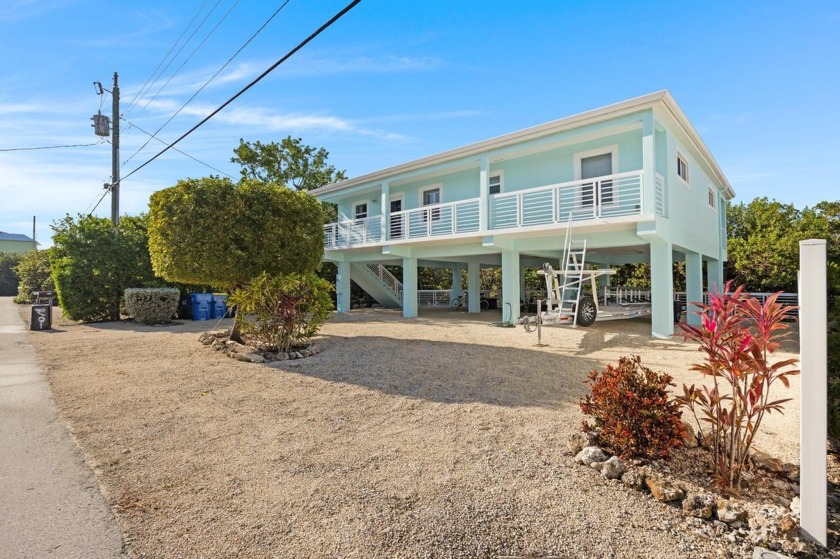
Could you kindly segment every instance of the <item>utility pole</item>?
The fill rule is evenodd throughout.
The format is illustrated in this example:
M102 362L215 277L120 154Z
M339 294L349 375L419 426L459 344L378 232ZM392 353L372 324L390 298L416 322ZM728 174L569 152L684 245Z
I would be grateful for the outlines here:
M120 177L119 152L119 98L118 75L115 71L113 76L112 107L112 173L111 196L111 217L113 225L117 228L119 220L119 199Z
M36 231L36 216L33 216L32 236L33 246L33 250L37 250Z

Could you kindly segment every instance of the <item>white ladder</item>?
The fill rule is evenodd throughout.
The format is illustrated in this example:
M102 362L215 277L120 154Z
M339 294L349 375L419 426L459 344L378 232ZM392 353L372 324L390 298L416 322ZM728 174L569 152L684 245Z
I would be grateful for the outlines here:
M583 281L583 273L586 256L586 239L577 241L572 239L572 219L570 215L567 227L563 256L562 267L563 282L558 307L560 316L571 317L573 326L577 326L577 311L582 293Z

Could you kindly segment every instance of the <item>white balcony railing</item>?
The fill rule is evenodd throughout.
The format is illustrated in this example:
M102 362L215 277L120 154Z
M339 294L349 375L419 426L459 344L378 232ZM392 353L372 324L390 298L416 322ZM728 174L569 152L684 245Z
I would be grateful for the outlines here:
M545 186L537 188L495 195L490 199L490 229L516 228L568 222L570 216L573 221L641 214L643 176L641 170L598 178L581 180Z
M450 203L431 205L413 209L392 213L390 219L389 240L412 239L477 232L479 228L479 198Z
M362 246L382 242L382 216L373 216L367 218L351 220L328 224L324 225L324 245L326 249L345 248L353 246Z
M498 194L489 196L488 230L501 230L567 223L570 217L574 221L641 215L644 184L642 170L590 179L581 180ZM325 225L325 249L332 249L370 245L390 241L409 240L480 232L480 204L478 198L455 202L431 205L392 213L387 228L387 238L383 238L383 216L375 216L363 219L344 221ZM654 212L667 218L667 204L663 178L657 174L654 186Z

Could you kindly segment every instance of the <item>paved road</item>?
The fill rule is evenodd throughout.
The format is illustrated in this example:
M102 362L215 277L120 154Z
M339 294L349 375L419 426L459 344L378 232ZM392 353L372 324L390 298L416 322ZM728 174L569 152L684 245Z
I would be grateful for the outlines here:
M124 558L122 537L110 510L81 451L70 434L53 401L45 375L39 366L34 351L27 341L27 335L59 335L61 333L27 332L28 325L21 320L18 306L13 304L10 297L0 297L0 559L49 558L74 559Z

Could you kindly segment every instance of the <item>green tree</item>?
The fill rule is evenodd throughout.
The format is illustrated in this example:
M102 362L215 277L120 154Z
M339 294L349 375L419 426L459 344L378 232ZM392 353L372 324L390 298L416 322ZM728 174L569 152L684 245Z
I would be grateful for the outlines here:
M16 269L22 258L23 254L13 253L0 253L0 296L7 296L16 295L18 286L19 278Z
M65 315L72 320L91 321L118 320L124 289L131 287L141 287L159 284L151 269L146 238L147 216L132 217L126 216L121 219L118 232L109 219L81 215L76 218L68 216L52 225L54 245L50 252L50 269L57 290L59 303Z
M242 165L240 172L243 179L252 179L266 183L275 183L299 191L309 191L347 178L345 170L338 170L328 162L329 152L323 148L316 148L303 144L301 139L288 136L279 143L273 142L265 144L258 141L251 143L240 139L240 145L233 150L235 155L230 161ZM336 205L325 202L322 205L325 223L335 222L338 216Z
M310 272L319 268L323 252L323 218L320 204L309 194L291 190L275 184L246 179L235 185L229 179L209 178L180 180L176 186L155 192L150 201L149 244L154 271L168 281L192 284L207 284L227 289L243 285L264 271L274 275Z
M34 301L33 292L38 291L50 291L55 290L55 285L50 274L49 250L34 250L25 254L23 258L16 268L19 277L18 294L14 301L17 303L30 303Z
M332 183L347 179L345 171L337 169L327 162L330 154L323 148L316 148L303 144L301 139L288 136L279 143L273 142L265 144L258 141L253 143L240 139L240 145L234 149L235 156L230 161L242 165L241 174L244 179L254 179L266 183L275 183L297 190L308 191Z

